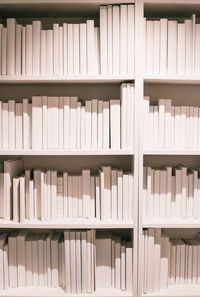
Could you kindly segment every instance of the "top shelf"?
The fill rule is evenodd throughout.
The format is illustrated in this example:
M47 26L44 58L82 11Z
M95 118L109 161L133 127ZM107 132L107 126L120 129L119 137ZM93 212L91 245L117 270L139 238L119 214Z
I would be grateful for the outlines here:
M4 76L0 76L0 84L25 84L23 83L32 84L53 83L57 84L63 83L61 84L68 83L120 83L126 81L132 81L134 80L134 76L126 75L96 75L74 76L69 76L63 77L65 76L10 76L6 75Z

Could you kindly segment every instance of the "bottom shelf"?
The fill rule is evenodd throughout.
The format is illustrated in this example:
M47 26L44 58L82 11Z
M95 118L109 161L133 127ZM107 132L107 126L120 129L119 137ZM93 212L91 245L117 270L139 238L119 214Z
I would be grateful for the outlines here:
M54 288L34 287L28 287L26 288L8 288L10 289L4 291L0 291L0 296L5 296L12 297L19 296L23 297L27 296L28 297L33 297L37 296L38 297L42 297L47 296L45 297L58 296L77 296L75 297L84 296L101 296L106 297L106 296L110 297L121 296L127 296L131 297L132 296L131 292L124 291L118 290L113 288L99 289L93 293L89 294L66 294L62 288Z
M190 285L187 284L183 285L176 285L170 286L166 289L160 290L159 292L147 294L145 294L141 295L145 297L149 296L154 297L152 296L159 297L157 296L168 297L173 297L178 296L191 297L196 296L194 297L200 296L200 285Z

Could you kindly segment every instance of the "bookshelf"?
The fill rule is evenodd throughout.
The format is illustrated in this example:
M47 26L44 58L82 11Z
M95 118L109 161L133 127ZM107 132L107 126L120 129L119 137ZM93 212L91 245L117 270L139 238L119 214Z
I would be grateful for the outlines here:
M7 290L0 290L0 296L42 296L100 296L108 296L112 297L117 296L137 296L137 271L138 221L138 143L137 139L138 131L138 116L135 112L134 135L134 147L127 149L61 149L48 149L44 150L40 149L0 149L0 161L16 158L23 159L24 169L33 168L41 168L49 169L54 168L59 172L66 170L71 174L79 174L83 168L90 168L92 174L97 174L100 167L110 165L114 168L119 168L134 175L134 191L133 220L120 220L108 219L102 220L94 218L89 219L81 218L56 219L56 220L15 222L12 221L0 220L0 226L1 232L7 232L24 230L34 234L52 232L63 232L68 229L82 231L93 229L97 232L107 232L121 236L131 242L134 249L133 259L132 263L133 267L133 274L132 278L133 284L132 291L125 291L113 288L107 288L97 289L94 293L82 294L76 293L68 294L61 287L56 288L40 287L10 288ZM21 102L22 98L27 98L31 99L33 95L50 96L76 96L84 101L93 99L104 100L120 98L120 85L123 83L135 83L135 73L129 74L110 74L106 75L102 74L66 75L47 75L43 76L29 75L0 75L0 92L2 96L2 100L6 102L12 98L16 102ZM84 22L88 19L94 19L95 27L99 26L99 11L100 5L117 4L136 4L133 0L112 1L80 0L61 0L55 1L49 0L33 1L25 0L9 1L0 0L0 16L4 22L8 18L15 17L18 23L24 25L29 24L34 20L41 19L45 30L51 28L55 22L61 25L65 22L74 23L79 23ZM137 89L135 85L135 102L137 101ZM138 108L138 104L135 103L135 110ZM139 0L137 4L139 7Z

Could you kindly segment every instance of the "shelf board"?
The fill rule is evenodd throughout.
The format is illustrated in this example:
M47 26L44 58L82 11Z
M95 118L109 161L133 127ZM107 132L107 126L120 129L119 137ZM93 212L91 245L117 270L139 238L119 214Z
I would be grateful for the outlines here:
M143 224L141 225L145 228L200 228L200 219L193 219L188 218L184 219L178 218L162 218L152 219L146 218L148 219L145 219ZM199 288L200 290L200 287Z
M146 155L200 155L200 150L174 150L166 149L164 150L144 150L143 154Z
M144 82L151 83L158 83L175 84L200 84L200 76L187 76L169 75L148 75L144 76Z
M45 297L56 296L68 296L72 297L73 296L77 297L90 296L100 296L104 297L109 296L107 297L124 296L129 296L131 297L132 295L130 292L118 290L113 288L111 289L99 289L95 292L90 294L66 294L62 288L54 288L34 287L30 287L26 288L9 288L8 290L4 291L0 291L0 296L15 297L15 296L28 297L33 297L37 296L38 297L42 297L47 296Z
M69 76L65 76L67 77L61 76L10 76L6 75L4 76L0 76L0 84L31 84L56 83L54 84L73 83L119 83L125 81L133 81L134 79L134 74L133 76L129 75L99 75Z
M150 294L150 293L141 295L144 297L151 296L151 297L156 296L156 297L160 296L165 297L170 297L181 296L185 297L200 296L200 285L191 285L185 284L183 285L178 285L170 286L166 289L163 289L156 293L154 293Z
M107 150L75 150L71 149L73 150L66 150L68 151L62 150L20 150L22 151L12 150L0 151L0 155L10 155L29 156L43 156L54 155L59 156L59 155L63 156L68 155L74 156L72 155L82 155L80 156L87 155L134 155L134 151L132 150Z
M133 229L134 227L134 222L132 221L127 221L107 220L103 221L95 219L94 219L72 218L70 219L59 219L48 221L35 221L30 223L30 221L26 221L25 223L19 223L1 220L0 221L0 228L15 229L92 229L90 228L99 229Z

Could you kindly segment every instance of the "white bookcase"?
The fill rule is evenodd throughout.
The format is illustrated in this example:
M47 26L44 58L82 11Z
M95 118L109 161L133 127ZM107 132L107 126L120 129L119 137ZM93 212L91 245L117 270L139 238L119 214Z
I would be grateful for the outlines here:
M200 296L200 287L193 285L182 285L170 287L157 293L143 294L143 274L144 270L143 245L143 236L142 232L144 228L163 228L170 237L180 236L190 238L200 231L200 219L194 220L177 220L168 219L146 220L143 215L143 164L160 167L166 165L174 166L178 164L182 164L196 168L200 168L200 151L168 150L144 150L143 125L144 114L143 107L143 96L148 95L156 101L160 98L170 98L178 104L183 105L187 104L188 100L192 100L193 105L200 107L199 99L200 87L200 76L156 75L145 75L145 64L144 15L147 19L178 17L189 17L194 13L198 14L200 10L200 0L194 0L56 0L0 0L0 14L1 18L15 17L25 24L36 17L41 19L46 24L66 18L75 18L79 21L89 17L95 18L95 22L99 23L99 5L106 4L135 3L135 72L131 75L95 75L62 77L58 76L50 77L0 76L0 93L3 100L13 99L17 101L23 98L31 98L34 94L62 96L64 94L71 96L75 95L85 99L94 99L120 98L120 84L124 82L134 82L135 88L135 101L134 150L99 150L37 151L32 150L26 151L0 151L0 161L19 156L24 159L25 168L39 167L52 168L77 172L86 167L94 170L105 164L109 164L117 168L132 171L134 175L134 220L130 222L101 221L86 219L79 219L57 220L46 223L40 222L32 224L26 223L0 222L0 230L25 229L46 230L61 229L85 229L90 228L99 229L116 230L121 234L126 231L130 232L134 247L133 276L133 292L119 291L115 289L108 289L100 290L91 295L100 297L107 296L113 297L118 296L140 297L151 296L176 296L185 297ZM47 296L67 296L62 289L46 288L19 288L0 292L0 296Z

